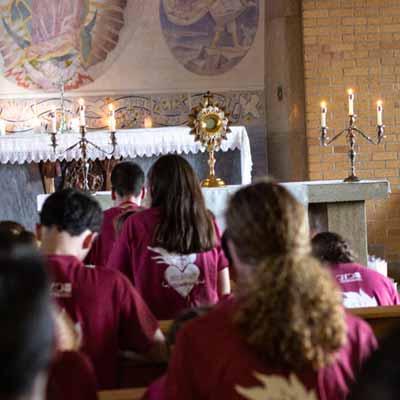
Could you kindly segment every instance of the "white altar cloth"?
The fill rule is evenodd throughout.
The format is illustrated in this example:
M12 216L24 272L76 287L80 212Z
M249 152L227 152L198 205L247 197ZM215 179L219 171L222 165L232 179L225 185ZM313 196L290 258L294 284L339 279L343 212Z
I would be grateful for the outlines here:
M191 128L183 127L168 127L164 128L121 130L116 133L118 144L114 156L123 158L148 157L171 153L185 154L203 152L204 150L200 144L194 141L194 136L189 134ZM79 140L80 135L72 133L57 135L58 148L55 154L51 145L50 135L27 133L0 137L0 163L15 163L20 164L34 162L64 160L71 161L80 159L80 152L78 147L66 154L62 153ZM228 135L228 139L222 143L221 148L224 152L237 149L241 150L241 165L242 183L247 184L251 182L252 160L249 138L245 127L232 127L232 132ZM110 151L110 134L105 131L91 131L86 134L88 139L97 145ZM90 146L88 150L89 159L98 159L102 160L113 157Z

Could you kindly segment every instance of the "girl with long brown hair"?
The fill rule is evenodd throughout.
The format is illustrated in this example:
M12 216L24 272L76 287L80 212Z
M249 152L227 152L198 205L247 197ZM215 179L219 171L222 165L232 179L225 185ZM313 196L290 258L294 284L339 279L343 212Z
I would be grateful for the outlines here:
M341 301L341 296L332 278L310 254L310 246L305 209L284 188L275 183L264 181L239 190L232 198L227 213L228 246L238 274L238 296L221 304L208 314L185 327L179 335L169 367L166 388L167 398L171 400L196 399L257 399L261 398L332 399L344 399L355 372L365 358L377 345L371 330L363 321L345 314Z
M118 269L128 277L139 291L158 320L175 318L179 312L186 308L217 303L220 297L230 292L228 265L220 246L220 236L218 228L211 213L207 211L197 176L188 162L178 155L168 155L160 158L152 167L148 176L148 187L151 199L151 208L129 218L124 224L122 231L109 260L109 267Z

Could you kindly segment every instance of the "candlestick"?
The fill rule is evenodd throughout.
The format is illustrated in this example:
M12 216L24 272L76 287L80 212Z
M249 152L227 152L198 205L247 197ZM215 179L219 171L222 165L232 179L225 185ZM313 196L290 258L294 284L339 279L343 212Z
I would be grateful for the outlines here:
M0 119L0 136L5 136L6 134L6 122L2 119Z
M54 108L51 114L51 133L56 133L57 131L57 120L56 111Z
M116 132L116 124L115 113L114 108L112 104L109 104L109 122L108 120L109 130L111 132Z
M349 108L349 116L353 116L354 114L354 100L355 98L354 91L351 89L348 90Z
M377 103L377 124L378 126L382 126L383 124L383 103L380 99Z
M85 108L85 104L84 99L81 98L79 101L79 120L81 128L82 126L86 127L86 123Z
M347 127L338 133L331 139L328 136L328 129L326 125L326 114L327 108L325 102L321 103L321 127L320 142L322 146L327 146L337 141L341 137L345 135L349 146L350 174L343 182L356 182L360 181L356 174L356 159L357 155L356 148L356 144L357 134L358 134L369 143L379 145L385 138L384 133L383 116L383 103L380 99L377 103L377 120L378 124L377 131L377 138L375 141L360 129L356 127L356 121L357 117L354 113L354 94L351 88L348 92L349 98L349 123Z
M327 106L326 102L322 102L321 105L321 126L322 128L326 128L327 126Z

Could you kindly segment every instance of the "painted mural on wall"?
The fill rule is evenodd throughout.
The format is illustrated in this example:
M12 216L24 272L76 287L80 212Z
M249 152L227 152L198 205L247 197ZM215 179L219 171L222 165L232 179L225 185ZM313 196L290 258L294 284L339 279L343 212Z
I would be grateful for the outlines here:
M121 52L127 39L132 37L133 31L137 26L143 11L144 0L0 0L0 69L6 78L25 88L32 89L56 89L63 80L67 89L75 89L93 81L105 71Z
M160 0L160 17L163 32L169 47L178 61L184 65L186 69L197 74L210 76L225 73L237 65L246 55L252 46L257 32L260 6L259 0Z

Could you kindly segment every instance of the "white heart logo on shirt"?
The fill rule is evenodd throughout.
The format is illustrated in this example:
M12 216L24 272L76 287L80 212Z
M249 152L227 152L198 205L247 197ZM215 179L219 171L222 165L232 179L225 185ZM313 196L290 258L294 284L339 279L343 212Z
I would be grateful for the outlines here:
M165 271L165 278L169 285L171 287L175 290L182 296L186 298L195 286L199 282L200 272L199 268L194 264L189 264L184 270L180 270L180 269L174 266L169 266Z

